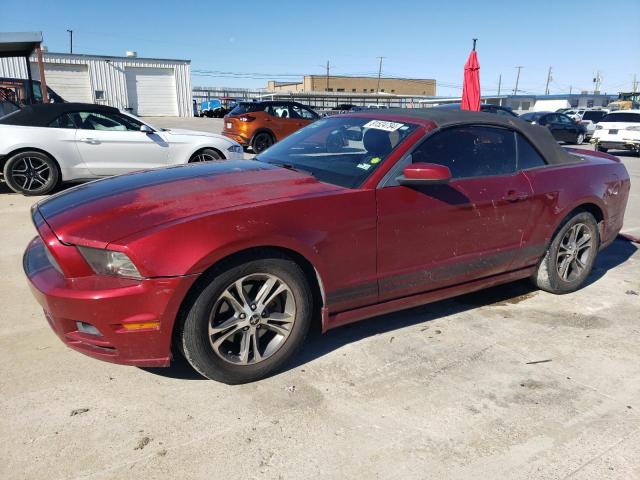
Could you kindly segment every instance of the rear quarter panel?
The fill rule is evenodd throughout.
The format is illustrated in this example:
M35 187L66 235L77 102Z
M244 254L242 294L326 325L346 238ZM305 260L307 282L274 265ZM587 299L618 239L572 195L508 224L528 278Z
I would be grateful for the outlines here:
M595 205L602 212L603 220L601 227L601 243L606 244L613 240L621 228L630 187L629 176L625 168L621 163L602 157L589 156L587 161L578 164L551 166L526 171L534 193L532 208L532 218L537 219L532 224L524 240L525 245L546 247L556 230L571 211L583 205L590 204Z

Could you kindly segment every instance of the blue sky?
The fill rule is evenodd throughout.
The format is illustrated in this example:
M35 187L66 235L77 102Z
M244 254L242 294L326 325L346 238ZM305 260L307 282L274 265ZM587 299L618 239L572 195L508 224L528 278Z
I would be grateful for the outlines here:
M324 74L326 61L330 60L332 74L377 74L378 56L384 56L383 75L418 78L436 78L439 95L459 95L463 65L470 50L472 37L477 37L483 93L495 94L502 73L502 92L514 90L517 64L523 66L518 90L543 93L548 67L553 67L551 94L591 89L595 72L599 70L603 79L601 90L612 93L631 89L634 72L640 78L640 29L637 23L640 0L578 1L473 1L449 0L445 2L389 0L383 1L253 1L235 2L115 0L106 2L30 0L27 7L24 2L3 2L0 31L42 31L49 51L68 52L68 29L74 29L74 53L121 55L128 50L135 50L141 56L192 60L194 86L265 87L267 79L292 80L303 74Z

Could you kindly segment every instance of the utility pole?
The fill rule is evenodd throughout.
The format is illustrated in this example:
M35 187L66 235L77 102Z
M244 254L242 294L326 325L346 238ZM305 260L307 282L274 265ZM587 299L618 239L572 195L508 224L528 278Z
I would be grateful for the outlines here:
M70 35L70 54L73 54L73 30L69 29L67 29L67 31Z
M549 93L549 84L552 79L551 73L552 71L552 67L549 67L548 72L546 83L545 91L545 95L548 95Z
M330 64L329 60L327 60L326 67L326 86L325 91L329 91L329 84L330 68Z
M515 86L513 95L517 95L519 80L521 68L523 68L523 66L517 66L514 68L517 68L517 77Z
M498 92L497 95L500 96L501 90L501 73L499 76L498 88Z
M572 85L570 85L569 92L570 96L572 93Z
M637 87L638 83L636 79L636 75L634 72L633 83L633 88L632 90L634 94L636 93L637 89Z
M380 56L379 58L379 68L377 84L376 94L378 94L380 89L380 82L381 76L382 62L385 57Z
M595 84L594 93L600 90L601 78L600 72L598 71L596 72L596 76L593 80L593 81Z

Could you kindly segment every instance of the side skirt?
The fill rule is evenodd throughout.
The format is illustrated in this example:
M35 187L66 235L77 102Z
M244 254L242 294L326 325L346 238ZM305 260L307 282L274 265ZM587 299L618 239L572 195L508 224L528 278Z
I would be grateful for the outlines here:
M418 306L499 285L529 277L535 270L536 266L526 267L526 268L489 277L428 292L392 300L377 304L341 312L331 315L323 311L323 332L337 327L364 319Z

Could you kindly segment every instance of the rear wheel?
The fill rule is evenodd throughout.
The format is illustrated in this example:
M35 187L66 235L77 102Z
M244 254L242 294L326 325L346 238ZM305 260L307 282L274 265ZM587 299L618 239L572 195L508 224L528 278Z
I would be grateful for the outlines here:
M268 148L275 143L273 136L267 132L260 132L255 135L251 143L252 148L255 154L260 153Z
M223 160L224 158L219 152L213 149L207 148L197 152L193 155L189 161L189 163L201 162L208 161L219 160Z
M248 261L212 275L209 283L196 298L185 319L181 339L184 355L192 367L207 378L230 384L246 383L266 377L281 368L300 348L308 332L312 317L312 293L301 268L294 262L286 258L267 258Z
M532 278L535 285L542 290L558 294L570 293L581 287L591 271L597 255L600 241L597 223L593 215L587 212L579 212L572 217L558 230Z
M43 153L35 151L25 151L17 154L8 159L4 167L4 178L9 188L18 193L29 196L42 195L49 193L55 188L59 181L60 175L56 162L50 157Z

